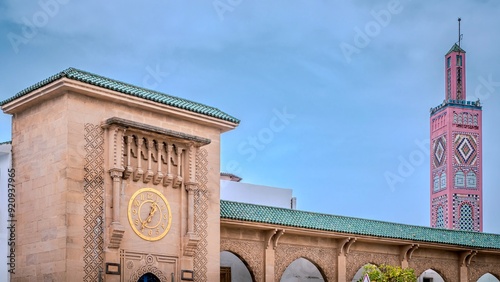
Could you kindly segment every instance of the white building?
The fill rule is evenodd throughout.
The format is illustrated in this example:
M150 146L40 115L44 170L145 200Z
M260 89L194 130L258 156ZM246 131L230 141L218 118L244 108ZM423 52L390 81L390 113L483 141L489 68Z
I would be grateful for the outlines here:
M293 189L280 188L239 182L243 179L231 173L221 173L220 198L224 200L254 204L277 207L296 209L296 198L292 196Z
M221 173L221 185L220 198L224 200L254 204L277 207L292 209L296 209L296 198L292 196L293 189L280 188L239 182L243 179L231 173ZM281 282L318 282L323 280L319 271L310 261L300 258L292 263L284 272ZM233 254L226 251L221 253L221 272L226 268L231 268L231 280L235 282L242 282L253 281L245 265Z

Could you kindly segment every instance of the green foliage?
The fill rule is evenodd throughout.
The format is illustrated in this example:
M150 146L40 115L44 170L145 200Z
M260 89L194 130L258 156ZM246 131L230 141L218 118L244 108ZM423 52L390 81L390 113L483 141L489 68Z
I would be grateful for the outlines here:
M383 264L378 267L374 265L370 264L364 267L363 277L357 282L362 282L365 274L368 274L371 282L416 282L417 278L414 272L414 270L409 268L403 269L401 267L397 267Z

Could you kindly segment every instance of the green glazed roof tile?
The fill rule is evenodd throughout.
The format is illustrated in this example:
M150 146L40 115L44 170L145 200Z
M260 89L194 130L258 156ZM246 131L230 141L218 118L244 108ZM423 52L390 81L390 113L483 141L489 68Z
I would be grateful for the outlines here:
M500 235L476 232L462 231L425 227L357 218L324 214L274 207L265 206L236 202L221 200L221 218L286 226L345 233L399 239L446 244L478 248L500 249Z
M37 83L21 91L12 97L0 102L0 107L35 90L64 77L96 86L123 93L129 95L160 103L197 113L238 124L240 121L216 108L159 92L136 86L94 74L73 68L69 68L61 72Z
M445 56L453 52L457 52L466 53L466 51L465 51L455 43L451 48L446 54Z

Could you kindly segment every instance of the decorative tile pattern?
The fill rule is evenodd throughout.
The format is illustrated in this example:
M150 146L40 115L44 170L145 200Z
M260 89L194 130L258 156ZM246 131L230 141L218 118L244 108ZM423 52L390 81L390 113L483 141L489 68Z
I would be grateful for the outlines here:
M447 228L448 224L448 212L446 207L448 206L448 200L447 195L442 195L440 196L432 199L431 216L431 226L437 228Z
M477 176L477 172L478 170L476 165L476 167L464 166L460 166L455 169L454 186L458 189L462 189L477 190L479 186L478 183L479 180ZM466 167L471 167L469 168Z
M463 171L460 170L455 173L455 178L454 183L455 181L455 188L463 188L465 185L465 173L464 175Z
M441 175L440 180L441 178L441 188L444 189L446 188L446 184L447 180L446 176L446 172L443 172Z
M84 209L85 213L84 218L84 254L83 258L84 262L84 280L89 282L98 281L99 270L102 268L103 262L103 205L104 201L103 197L104 185L104 143L103 130L99 125L85 124L85 154L84 197L85 204Z
M438 228L445 228L444 210L443 206L439 205L441 206L438 206L436 214L436 220L435 227Z
M194 225L195 233L199 236L200 240L198 243L194 256L193 267L195 277L195 281L207 281L207 277L206 275L207 269L208 225L208 191L207 187L208 179L208 153L206 149L202 148L197 150L196 159L196 173L195 177L197 185L197 188L194 192L194 210L195 218Z
M477 160L478 147L477 142L477 136L470 134L456 134L454 138L454 142L455 154L454 153L456 163L462 165L475 165Z
M459 230L480 231L480 199L479 195L470 194L466 195L458 194L453 194L453 229ZM464 205L469 206L464 208ZM462 229L462 227L465 228L467 229Z
M469 231L474 231L473 216L471 205L467 204L462 204L460 208L459 219L459 226L460 230Z
M466 187L471 189L475 189L477 186L477 180L476 173L473 171L469 171L466 176Z
M446 189L447 185L446 167L442 167L438 169L434 169L433 172L432 177L433 175L433 193L436 193L445 189Z
M442 135L433 141L433 162L434 168L436 168L440 167L445 164L446 160L446 135Z

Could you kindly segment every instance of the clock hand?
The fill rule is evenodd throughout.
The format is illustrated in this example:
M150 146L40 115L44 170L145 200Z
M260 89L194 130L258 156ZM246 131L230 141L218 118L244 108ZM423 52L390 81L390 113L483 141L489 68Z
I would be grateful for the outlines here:
M153 202L152 206L151 204L151 209L147 218L142 223L142 231L145 228L146 224L151 222L152 218L158 207L156 202Z

